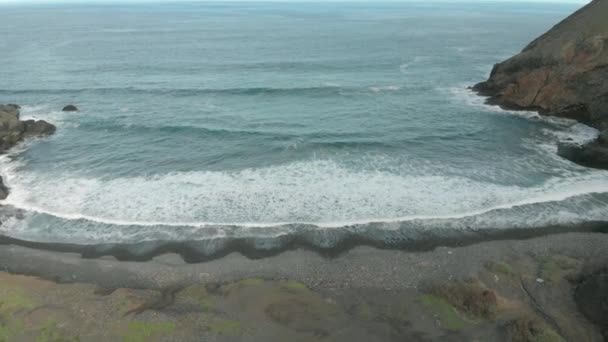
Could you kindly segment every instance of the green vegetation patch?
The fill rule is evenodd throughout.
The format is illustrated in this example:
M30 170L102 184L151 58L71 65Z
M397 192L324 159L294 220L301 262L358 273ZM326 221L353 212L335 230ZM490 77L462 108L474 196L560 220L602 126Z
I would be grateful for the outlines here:
M125 342L144 342L148 341L152 338L156 338L163 335L169 334L175 331L175 324L171 322L154 323L150 323L138 321L133 321L128 324L127 330L123 336L122 340Z
M456 308L444 299L434 295L424 295L420 297L421 303L425 306L428 311L438 318L444 328L455 331L460 330L467 326L470 323L460 316Z

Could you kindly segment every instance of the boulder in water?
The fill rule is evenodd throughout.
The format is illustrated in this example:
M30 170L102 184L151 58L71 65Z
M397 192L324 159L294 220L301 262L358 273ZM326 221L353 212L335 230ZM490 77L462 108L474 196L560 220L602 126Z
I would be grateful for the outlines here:
M74 105L69 105L65 106L62 110L63 111L72 112L80 110Z

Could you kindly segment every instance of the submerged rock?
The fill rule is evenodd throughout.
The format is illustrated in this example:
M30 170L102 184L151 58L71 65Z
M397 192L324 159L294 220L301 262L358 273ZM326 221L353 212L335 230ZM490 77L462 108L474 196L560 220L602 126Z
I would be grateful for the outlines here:
M78 111L78 108L74 105L69 105L65 106L62 110L63 111Z
M532 42L519 54L501 63L495 65L488 80L472 87L480 94L489 97L488 102L509 109L537 110L542 114L571 118L602 130L608 129L608 19L608 0L593 0L592 2L561 22ZM562 155L576 162L584 161L586 165L607 168L605 163L585 162L589 158L608 158L608 142L598 140L595 145L578 149L570 149Z

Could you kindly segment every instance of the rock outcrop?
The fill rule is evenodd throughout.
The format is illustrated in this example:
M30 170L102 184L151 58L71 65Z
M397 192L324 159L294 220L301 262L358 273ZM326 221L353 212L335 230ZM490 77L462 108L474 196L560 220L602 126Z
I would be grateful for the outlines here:
M7 105L0 105L0 153L4 152L24 139L29 137L42 136L53 134L55 131L55 126L43 120L30 120L20 121L20 107L13 104L9 104ZM5 199L8 195L8 190L0 177L0 199Z
M537 110L541 114L570 118L592 126L607 134L608 130L608 0L594 0L532 42L519 54L494 66L489 79L472 87L481 95L488 96L488 103L495 104L507 109ZM563 146L559 149L561 155L586 166L608 168L608 142L598 140L586 146Z

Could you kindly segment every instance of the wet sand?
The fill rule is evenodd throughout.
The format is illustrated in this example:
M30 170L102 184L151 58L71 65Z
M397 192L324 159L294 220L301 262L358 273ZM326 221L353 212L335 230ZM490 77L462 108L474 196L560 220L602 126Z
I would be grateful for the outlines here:
M596 269L608 266L608 233L565 233L521 240L488 241L461 247L439 247L423 252L380 249L367 246L353 247L334 257L326 257L314 251L295 248L267 258L252 259L235 252L204 263L187 263L177 254L162 254L146 262L120 261L110 256L94 259L84 259L78 254L42 250L13 245L0 245L0 341L42 340L123 341L409 341L602 341L602 325L583 315L577 306L573 294L583 276Z

